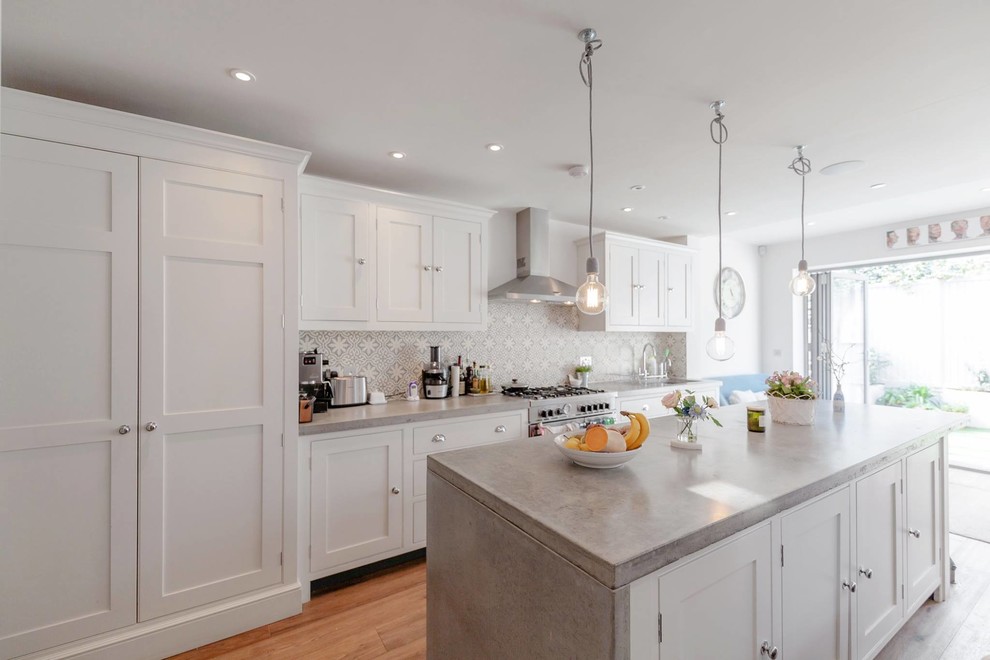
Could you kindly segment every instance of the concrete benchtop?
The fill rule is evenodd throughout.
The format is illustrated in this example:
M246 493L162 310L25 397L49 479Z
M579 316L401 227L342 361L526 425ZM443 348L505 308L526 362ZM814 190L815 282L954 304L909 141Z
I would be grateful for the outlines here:
M965 423L964 415L847 403L845 414L832 414L831 401L819 401L814 426L771 424L763 435L745 431L745 405L725 406L715 414L725 427L702 423L700 437L704 447L698 451L671 448L667 440L676 434L676 418L653 419L653 432L636 459L617 469L597 470L580 467L565 459L548 436L430 455L427 468L611 589L618 588L709 545L937 441L942 434Z
M422 399L418 401L393 400L381 405L367 405L332 409L325 413L315 414L312 423L299 424L299 435L303 436L341 431L356 430L454 417L513 411L528 408L528 401L515 397L494 394L480 397L464 396L441 399Z
M718 387L721 383L716 380L695 380L678 378L672 380L646 379L631 377L619 379L593 382L589 383L590 388L617 392L620 398L640 395L647 396L655 393L689 389L693 390L704 387Z

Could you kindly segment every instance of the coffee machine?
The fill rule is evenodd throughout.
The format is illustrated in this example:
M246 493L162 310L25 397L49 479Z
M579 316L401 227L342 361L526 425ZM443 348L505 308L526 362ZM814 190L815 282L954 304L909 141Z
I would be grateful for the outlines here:
M446 369L441 364L439 353L439 346L430 346L430 361L425 364L422 374L422 388L425 398L430 399L441 399L448 397L449 387L449 383Z
M299 354L299 386L300 394L315 398L313 413L326 413L332 402L332 393L329 383L324 380L324 373L330 362L320 353L315 349L313 351Z

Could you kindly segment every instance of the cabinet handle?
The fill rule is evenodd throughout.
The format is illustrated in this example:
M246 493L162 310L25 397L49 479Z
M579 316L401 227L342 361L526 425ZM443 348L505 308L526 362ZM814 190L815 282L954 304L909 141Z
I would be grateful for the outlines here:
M778 648L775 646L771 646L768 641L764 641L760 648L761 655L769 657L771 660L775 660L778 655Z
M919 529L910 528L909 530L909 534L915 538L920 538L921 533Z
M151 421L153 422L148 422L145 427L146 431L155 431L158 427L158 426L157 422Z
M368 261L364 258L358 258L357 261L358 265L365 265L367 262Z
M669 292L673 292L674 290L674 288L672 287L668 287L667 290Z
M872 569L860 567L859 570L859 574L864 575L867 579L871 579L873 574L873 573Z
M446 439L444 434L437 434L432 437L432 442L436 443L440 443L445 442Z
M850 592L855 593L857 588L857 585L855 581L851 582L844 580L842 584L842 587L849 590Z
M432 269L433 268L429 265L426 265L423 267L424 271L431 271Z
M393 487L391 490L392 494L396 495L400 494L401 490L397 487Z
M434 266L434 270L437 272L443 272L443 266L441 266L437 265L439 266Z
M125 424L126 425L121 425L118 429L118 433L122 435L124 435L128 434L131 430L130 426Z
M645 412L650 410L650 408L649 404L645 404L642 406L642 410Z
M497 433L504 433L506 432L506 428L505 426L500 424L501 425L496 426L495 431Z

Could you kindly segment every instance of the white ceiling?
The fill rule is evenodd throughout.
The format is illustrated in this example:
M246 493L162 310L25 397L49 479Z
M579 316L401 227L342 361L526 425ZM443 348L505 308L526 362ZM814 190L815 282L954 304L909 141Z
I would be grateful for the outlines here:
M815 170L808 180L809 235L988 207L990 180L990 38L990 3L985 0L899 0L658 2L654 0L333 0L2 0L2 80L5 85L311 150L310 173L499 209L547 207L558 220L587 222L587 180L568 177L570 165L587 163L587 95L578 75L579 29L594 26L605 43L595 57L596 225L648 236L715 233L716 146L709 140L710 100L727 99L724 189L725 232L751 243L772 243L798 236L799 178L788 169L795 144L804 143ZM852 159L868 162L861 172L829 177L817 173L826 164ZM225 74L230 67L251 70L258 81L241 85ZM483 149L491 141L506 145L497 155ZM386 156L392 149L409 153L402 162Z

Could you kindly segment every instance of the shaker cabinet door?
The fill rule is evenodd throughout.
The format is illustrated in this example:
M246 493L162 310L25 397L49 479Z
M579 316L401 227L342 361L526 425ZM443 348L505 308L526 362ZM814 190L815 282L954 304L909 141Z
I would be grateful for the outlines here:
M639 326L639 279L638 248L611 243L608 247L605 266L607 272L605 283L608 294L608 303L606 309L609 325L614 326Z
M941 444L936 444L906 458L905 491L905 516L907 525L903 532L905 551L907 606L909 611L932 594L939 585L940 575L941 538L939 532L941 528L941 483L939 465Z
M137 528L137 356L138 160L134 157L43 141L3 135L0 171L0 419L0 657L10 658L135 623Z
M369 241L370 227L369 204L305 194L300 196L301 321L369 321L369 286L374 260Z
M282 341L283 283L281 181L147 159L141 159L141 271L140 536L139 617L146 620L281 582L282 409L283 405Z
M663 251L640 249L639 254L639 324L645 328L650 327L661 327L666 325L667 273L667 254Z
M673 327L689 327L693 325L693 314L691 298L692 282L692 269L693 259L692 255L672 252L667 255L667 273L668 277L667 292L667 325Z
M433 217L433 321L439 323L443 322L480 324L482 320L482 307L487 295L482 283L482 225L478 222L438 217Z
M432 320L433 300L432 217L428 215L378 206L377 217L377 320L384 321L428 322Z

